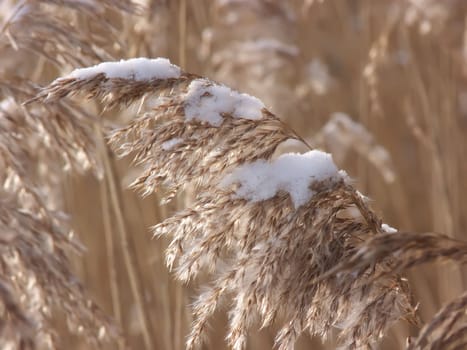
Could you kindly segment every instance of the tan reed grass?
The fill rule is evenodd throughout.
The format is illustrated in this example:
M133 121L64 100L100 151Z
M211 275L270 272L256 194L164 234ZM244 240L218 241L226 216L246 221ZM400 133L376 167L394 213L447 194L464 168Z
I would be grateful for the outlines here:
M348 322L350 328L340 331L343 346L366 345L364 333L378 339L378 330L385 329L381 349L403 349L406 337L411 334L410 349L458 349L464 347L463 297L465 273L461 267L441 264L413 268L402 279L403 269L428 261L463 260L464 244L430 232L443 232L454 239L465 240L466 217L462 206L465 195L465 67L465 4L461 1L372 1L253 1L246 3L235 1L138 1L146 10L125 1L0 1L2 25L0 41L2 136L2 238L4 251L19 250L20 262L9 259L2 271L0 294L7 317L1 333L3 345L49 348L48 341L79 349L84 339L93 342L83 348L102 348L103 329L111 338L122 339L100 310L86 301L90 298L74 281L76 271L95 301L122 326L125 342L119 341L120 346L181 350L191 322L189 296L206 289L205 299L222 286L221 271L241 265L241 260L232 262L234 247L248 237L231 235L227 248L206 252L207 266L215 265L214 271L204 270L203 241L210 241L216 247L224 243L209 236L218 229L219 217L228 219L228 208L239 217L249 216L222 191L211 197L189 200L242 161L268 158L280 138L299 137L266 111L262 122L226 118L226 128L219 135L204 128L187 129L182 114L184 88L199 75L183 74L184 82L145 83L129 81L109 82L119 102L100 92L101 76L87 92L105 98L104 105L91 102L73 104L67 99L23 106L22 102L36 97L37 87L72 69L106 60L138 56L169 56L190 71L205 75L261 97L273 113L285 118L310 144L330 147L337 162L357 180L353 185L374 199L370 204L401 231L392 236L381 232L381 221L351 186L324 192L351 206L345 209L326 203L311 217L318 222L307 233L335 230L334 243L319 241L315 248L326 247L329 254L348 252L338 265L329 263L326 253L316 255L320 266L342 277L354 272L361 277L349 291L351 279L335 285L327 273L308 279L310 285L323 286L314 297L344 289L341 299L324 298L322 314L312 316L329 321L318 324L331 340L325 343L302 336L294 348L336 349L336 333L330 312L344 307L338 318L350 313L344 306L362 305L344 297L372 282L365 309L359 309ZM230 341L242 344L246 332L248 349L270 349L275 339L285 347L305 324L284 324L297 305L285 305L272 324L255 333L256 324L232 327ZM196 211L184 210L164 223L178 235L168 249L177 275L199 274L186 288L176 283L161 265L167 244L165 236L148 244L146 228L162 221L185 202ZM117 162L98 136L114 129L115 148L125 136L142 160L129 176L128 162ZM226 206L222 215L203 218L207 234L183 237L176 220L185 215L195 220L211 200ZM157 135L203 135L207 143L192 141L175 145L176 158L163 152L162 143L155 142L161 158L152 157L144 129ZM247 252L253 242L262 242L268 223L280 228L291 202L284 192L263 208L252 208L251 216L270 215L278 202L285 207L277 221L263 223L242 249ZM225 349L223 312L213 314L206 349ZM119 186L136 172L139 176L134 185L145 193L154 191L153 176L166 189L141 201ZM249 131L241 143L230 139L234 147L249 144L241 152L207 153L234 129L232 136ZM403 322L386 330L398 313L413 321L412 307L418 303L417 313L426 325L421 331ZM148 110L154 89L168 96L170 114ZM230 283L219 309L235 309L240 316L241 302L234 299L239 285ZM333 112L344 112L356 122L331 124L338 128L319 131ZM70 329L81 336L72 338L57 313L64 305L72 318ZM119 105L128 106L134 98L143 98L140 118L133 121L137 108L111 109ZM194 324L202 328L211 311L195 302L199 318ZM256 293L271 308L266 297L277 293L245 287L245 298ZM214 176L198 167L196 149L208 159L203 166L213 166ZM185 188L167 207L156 206L156 200L173 196L178 188ZM403 300L380 320L373 313ZM140 275L138 291L130 287L131 270ZM90 170L97 175L64 175L63 169L83 171ZM89 251L72 254L78 236ZM292 277L276 282L286 272L273 275L272 283L297 283ZM310 288L301 283L302 289L287 290L280 299ZM190 159L180 174L175 171L184 158ZM71 294L63 294L63 287L72 280ZM297 233L289 239L304 249ZM266 124L261 141L254 132ZM338 148L335 137L351 141ZM265 278L277 266L273 264L263 270ZM73 242L68 242L69 227L74 228ZM132 245L134 259L124 262ZM430 321L443 303L448 306ZM284 251L280 259L293 264ZM110 187L118 200L110 202ZM158 124L172 128L165 134ZM194 327L192 341L196 342L198 330ZM116 235L126 225L128 234ZM235 224L231 231L246 229ZM358 314L367 321L357 324ZM221 163L227 153L228 165ZM259 268L251 263L245 269ZM71 213L69 221L62 212Z
M165 202L174 197L178 191L190 187L195 189L195 201L189 208L174 215L154 227L154 235L173 235L166 254L166 262L180 280L187 282L203 272L212 276L210 284L194 304L194 322L186 344L189 349L199 347L206 335L208 320L229 295L234 299L230 308L228 342L233 349L245 349L248 331L257 323L265 327L277 322L283 326L276 335L275 344L279 349L290 349L303 331L326 338L333 327L339 327L342 345L350 349L368 347L382 336L393 322L403 318L415 324L417 320L408 287L398 273L415 265L442 258L460 261L467 252L466 244L439 235L396 232L385 227L368 205L367 200L343 178L336 182L318 182L309 184L316 193L304 206L295 207L288 193L277 192L271 199L250 202L235 196L235 189L221 186L226 176L236 168L262 159L269 161L279 145L289 139L302 140L265 108L261 109L262 118L255 120L235 117L233 113L224 113L220 124L188 118L187 109L193 103L216 101L210 93L200 94L198 102L188 101L188 90L198 81L204 89L218 84L183 72L179 78L140 80L129 78L108 78L104 72L83 77L73 76L58 79L28 102L50 103L81 92L89 99L99 98L106 108L117 106L126 107L143 99L156 105L121 129L112 132L109 141L121 156L133 154L135 162L144 169L132 186L147 195L159 189L166 190ZM180 140L170 147L165 146L174 139ZM351 215L345 214L353 208L357 211Z

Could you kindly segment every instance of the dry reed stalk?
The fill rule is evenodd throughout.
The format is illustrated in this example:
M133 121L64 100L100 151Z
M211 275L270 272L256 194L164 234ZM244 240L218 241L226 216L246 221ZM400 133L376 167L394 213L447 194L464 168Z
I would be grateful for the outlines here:
M123 11L133 11L133 5L125 1L82 2L68 1L18 1L8 17L3 17L2 32L0 43L3 65L1 86L3 99L1 114L2 121L1 160L4 171L1 176L2 190L2 234L11 235L8 245L3 248L2 276L7 276L2 293L5 313L11 313L11 322L5 322L1 345L16 348L51 348L59 345L63 339L57 336L56 315L63 316L70 331L79 335L95 347L101 346L104 339L119 339L120 332L87 295L70 268L67 256L70 252L82 254L84 250L69 227L68 219L62 211L63 202L59 191L60 173L64 170L93 171L97 176L101 176L100 164L95 158L95 145L92 132L95 119L83 108L64 103L42 106L21 106L21 102L30 98L35 94L36 85L28 79L37 74L46 65L39 63L36 70L30 70L33 55L15 55L15 59L11 61L11 52L33 52L48 61L62 68L65 64L84 65L113 56L98 48L106 40L101 36L75 31L78 12L95 18L116 7ZM116 33L108 22L95 23L109 33ZM12 308L12 299L8 295L9 290L17 295L16 308ZM18 324L16 334L8 323ZM14 76L11 72L18 74L32 74L26 77ZM29 323L22 326L20 321L27 319ZM20 319L18 309L25 317Z
M18 2L10 17L4 22L3 31L6 35L2 37L3 43L2 51L5 52L9 46L16 50L26 50L40 55L60 69L68 65L77 66L88 65L97 61L108 60L121 50L123 46L116 33L115 20L109 20L110 15L116 17L125 15L136 14L141 9L130 1L111 0L98 2L54 1L44 1L40 2L22 1ZM122 239L129 236L125 234L119 242L124 246L122 251L135 297L143 322L141 322L146 348L153 348L152 331L142 297L141 282L137 288L134 276L139 273L135 258L129 260L131 244L128 239ZM76 120L76 112L71 109L63 112L64 115L71 114L70 120ZM94 140L84 137L79 141L90 146L94 144ZM76 133L80 131L81 125L73 125L77 129L69 128L68 133ZM80 21L83 15L87 18L94 18L93 23ZM123 215L114 204L115 216L119 218ZM58 146L52 150L66 150L70 148ZM73 156L79 156L81 152L72 152ZM109 165L106 161L106 174L108 175ZM64 139L59 137L53 137L52 141ZM116 190L115 184L111 188L114 195ZM115 203L116 198L113 194L111 203ZM98 169L93 163L90 168ZM106 16L107 20L102 20Z
M24 50L43 57L58 68L68 65L75 66L84 66L92 64L98 61L112 59L114 48L108 45L109 38L121 49L124 44L119 43L115 28L109 22L100 20L106 11L115 10L125 13L134 13L139 10L131 1L107 0L96 2L72 1L58 1L50 0L38 1L22 0L17 3L9 16L3 24L0 50L5 51L10 47L17 51ZM76 28L80 25L76 19L80 14L94 19L93 24L94 28ZM102 36L98 33L107 33Z
M328 58L327 62L334 66L332 72L337 86L328 99L315 99L310 103L317 118L329 115L328 108L345 111L365 126L390 153L395 167L396 181L389 188L382 183L372 167L364 166L355 170L356 158L351 152L342 165L358 179L359 189L375 199L375 205L390 221L407 230L444 232L460 239L464 239L465 221L461 203L465 187L459 177L466 171L460 158L465 151L463 114L457 108L458 91L463 85L458 65L459 55L459 30L464 24L465 3L461 1L434 2L428 1L412 1L421 5L420 9L436 12L435 7L443 7L440 20L430 24L431 32L422 34L419 29L426 17L412 25L405 21L411 12L403 2L396 4L385 2L362 1L352 7L332 1L326 1L309 12L308 22L312 28L307 31L311 36L309 50ZM464 273L442 268L439 273L433 273L433 268L418 270L409 276L417 296L421 302L420 310L424 318L431 317L442 301L451 299L465 288L463 283ZM400 17L387 37L386 50L379 50L376 74L379 82L376 87L383 115L376 117L371 111L371 91L365 81L360 90L351 83L364 80L361 73L371 47L377 47L377 37L382 37L388 26L387 21L396 14ZM337 7L346 14L339 25L331 26L336 20L330 8ZM361 108L356 110L356 101L361 101Z
M100 194L102 202L102 214L103 218L105 239L106 243L107 261L109 271L110 289L113 316L118 324L122 326L122 311L116 265L116 249L113 235L110 202L107 186L104 182L100 187ZM119 350L124 350L124 344L121 340L118 345ZM106 152L106 149L102 150Z
M467 293L464 293L446 305L435 315L433 319L422 328L416 339L411 339L408 343L407 350L427 349L432 350L459 350L463 349L467 346L466 331L467 333L466 316L465 312L467 305Z
M122 199L118 187L115 169L112 165L108 149L105 146L103 160L105 169L106 179L109 187L110 203L117 222L117 229L119 240L123 254L125 265L130 282L130 287L134 297L142 330L145 347L149 349L156 347L150 332L151 328L151 320L147 312L144 307L144 301L142 280L137 262L137 253L129 236L128 227L124 217ZM98 136L105 145L101 130L98 130Z
M392 323L402 318L416 322L407 284L398 274L409 267L438 258L457 259L467 254L467 245L439 235L404 233L387 228L369 207L366 199L351 186L345 176L308 183L315 195L298 205L289 193L281 191L259 200L250 200L241 194L244 181L235 177L236 172L254 165L270 163L276 148L287 139L301 139L266 109L249 100L257 110L244 109L237 93L232 91L224 94L226 88L206 79L182 72L168 78L109 77L97 67L90 73L77 71L52 83L30 101L50 103L78 93L101 100L106 108L129 105L143 99L151 108L124 127L111 133L109 141L122 156L132 154L143 170L132 186L147 195L158 189L165 189L167 202L181 189L194 186L196 195L193 205L154 227L154 235L173 235L172 241L167 250L167 265L175 270L177 278L186 282L206 271L213 279L194 304L195 320L186 346L190 349L199 346L206 335L208 320L217 308L232 296L228 342L233 349L244 349L249 329L258 322L264 327L276 322L283 323L274 342L279 349L290 349L303 331L326 338L334 326L339 329L342 344L350 349L365 348L380 338ZM191 115L193 106L204 109L205 115ZM219 102L229 107L217 112ZM350 208L355 208L357 214L347 215Z
M94 164L98 168L92 154L92 142L82 142L89 140L85 114L79 114L79 109L65 103L43 106L20 107L12 98L2 103L1 115L0 160L4 171L1 175L2 190L1 217L1 230L3 237L1 271L4 287L2 292L5 315L10 313L12 318L5 316L5 333L1 341L5 346L18 347L54 347L60 343L55 334L51 314L63 314L71 331L78 334L95 346L105 339L119 337L117 329L88 297L70 269L66 253L71 251L82 254L83 249L69 228L65 214L59 210L48 187L54 184L47 181L47 171L53 170L41 168L41 161L56 157L55 163L78 169L84 169ZM3 80L3 91L18 89L14 96L30 96L32 89L19 90L17 85ZM63 117L74 111L76 118ZM8 293L9 289L17 298L12 299ZM18 317L20 309L25 318ZM28 320L29 324L21 325L23 320ZM12 309L12 303L15 299L16 307ZM16 322L18 327L10 328Z

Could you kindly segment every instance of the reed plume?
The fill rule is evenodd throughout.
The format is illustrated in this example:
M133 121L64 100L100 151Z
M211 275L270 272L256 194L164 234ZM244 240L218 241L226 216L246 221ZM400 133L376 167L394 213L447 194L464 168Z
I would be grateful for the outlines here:
M51 348L59 345L60 341L56 336L53 320L59 315L66 320L70 330L97 346L104 338L120 336L118 330L89 297L70 269L67 254L72 252L82 254L84 249L70 229L67 217L55 199L53 188L56 184L51 173L63 171L63 167L84 170L92 167L98 169L86 125L86 115L78 115L79 108L75 108L76 118L70 118L68 113L73 107L64 103L23 107L12 98L2 101L0 112L0 160L3 171L0 178L2 185L0 210L1 254L1 292L3 307L2 345L14 348ZM31 87L14 93L18 97L35 96ZM12 82L3 81L3 90L18 89ZM58 166L47 168L42 165L49 163L52 158Z
M428 349L433 350L440 349L464 349L467 345L465 311L467 300L467 295L464 293L445 306L422 328L417 338L409 340L407 350Z
M63 195L60 191L62 172L72 170L80 173L91 172L98 177L103 176L100 163L96 156L94 125L97 120L84 108L63 101L55 104L24 106L23 102L35 96L37 92L37 81L43 72L53 66L60 69L68 65L86 65L113 57L103 48L104 36L75 31L81 13L96 17L110 10L132 13L135 8L133 3L125 1L81 2L71 1L23 1L13 3L3 3L2 22L0 41L1 61L0 146L1 182L0 231L2 236L1 281L2 322L0 343L2 348L22 349L62 347L63 341L58 334L67 330L78 335L94 347L101 347L104 340L121 338L120 330L95 303L78 280L70 265L69 254L81 255L86 251L72 230L68 216L64 210ZM99 30L116 33L111 23L95 21Z
M138 103L140 114L127 126L109 133L109 142L121 156L131 155L143 172L131 185L146 195L158 190L166 192L164 203L189 186L195 189L195 203L152 228L156 236L169 235L173 238L166 252L166 263L180 281L187 282L204 272L212 278L193 306L194 319L187 343L188 350L203 343L208 329L208 321L216 309L228 303L230 324L227 339L232 349L245 349L248 331L255 325L265 327L275 324L282 325L274 340L278 349L291 349L302 331L327 338L336 328L343 347L350 349L367 348L383 336L391 324L402 318L415 324L417 320L407 283L399 274L407 268L439 258L458 259L467 255L467 245L439 235L398 232L383 223L370 207L367 199L356 190L345 172L338 170L329 155L315 149L303 154L275 154L277 147L288 139L303 140L274 115L257 99L202 77L184 72L164 59L139 59L105 63L89 68L77 70L46 87L31 102L55 103L68 95L80 94L101 100L105 108L124 107Z

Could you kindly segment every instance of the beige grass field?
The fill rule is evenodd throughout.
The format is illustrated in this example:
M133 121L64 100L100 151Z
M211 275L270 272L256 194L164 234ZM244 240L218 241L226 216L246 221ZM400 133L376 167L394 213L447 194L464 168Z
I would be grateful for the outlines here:
M425 349L442 350L467 349L467 213L464 203L467 192L467 2L463 0L57 0L0 0L0 349L144 349L181 350L186 348L251 350L280 349ZM246 164L274 161L283 152L307 152L311 148L331 153L336 165L350 176L335 175L310 185L315 195L298 207L291 194L280 190L257 202L238 195L240 183L218 186ZM257 110L261 118L239 115L243 96L229 90L231 109L220 114L221 125L188 119L188 95L197 81L205 93L197 102L209 100L218 83L259 98L266 108ZM165 57L182 70L173 76L155 79L68 75L75 69L137 57Z

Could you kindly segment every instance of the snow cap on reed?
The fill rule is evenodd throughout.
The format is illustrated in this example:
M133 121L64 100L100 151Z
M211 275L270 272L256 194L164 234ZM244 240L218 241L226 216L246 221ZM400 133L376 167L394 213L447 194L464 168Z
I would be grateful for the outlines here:
M180 78L181 71L179 67L170 63L169 59L163 58L158 58L152 59L141 57L139 58L135 58L113 62L105 62L89 67L76 69L64 78L74 78L80 80L88 79L99 74L103 74L110 79L115 78L141 80Z
M332 159L331 155L321 151L313 150L303 154L293 153L289 153L282 155L274 161L270 162L261 159L254 162L242 165L237 168L223 180L221 185L226 186L237 182L240 186L236 192L236 196L255 202L269 199L275 196L281 190L289 193L295 208L297 208L306 203L311 199L316 192L311 188L313 183L328 181L333 183L342 178L343 174L339 172Z
M264 104L257 98L244 93L240 93L220 84L214 84L210 81L206 79L195 79L190 84L186 96L185 115L188 120L196 119L207 122L214 126L218 126L222 123L224 114L229 114L236 118L241 118L257 120L262 118L262 109L265 108Z

